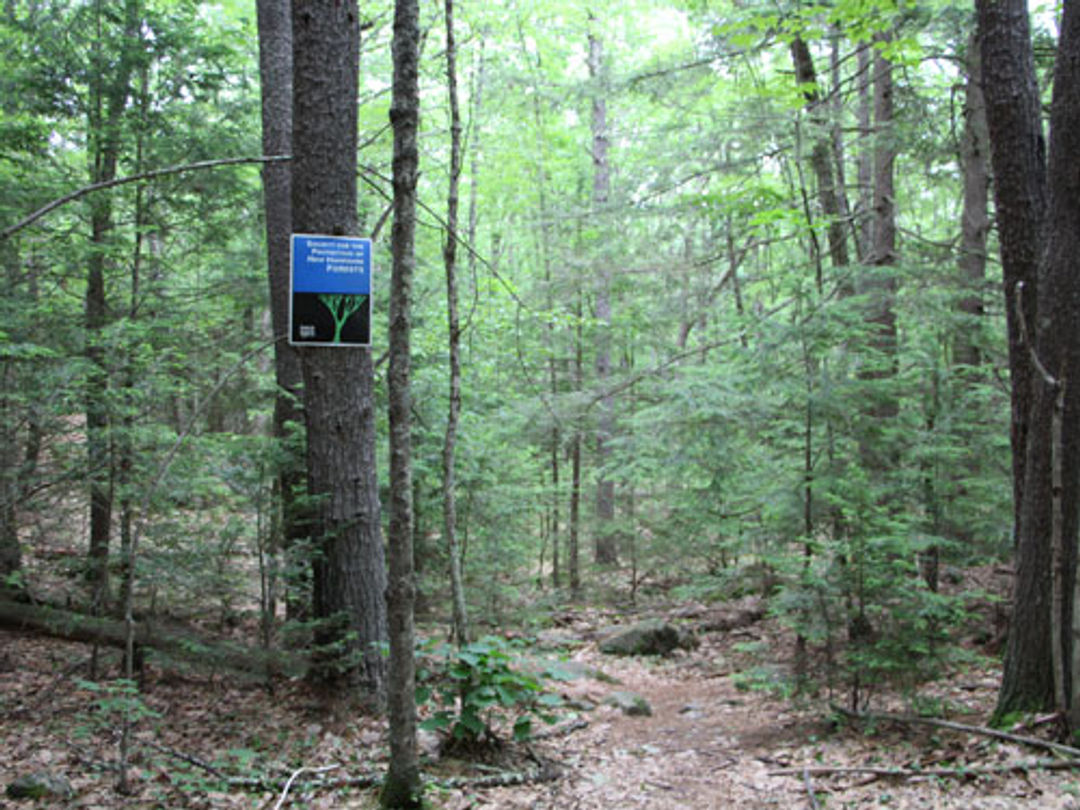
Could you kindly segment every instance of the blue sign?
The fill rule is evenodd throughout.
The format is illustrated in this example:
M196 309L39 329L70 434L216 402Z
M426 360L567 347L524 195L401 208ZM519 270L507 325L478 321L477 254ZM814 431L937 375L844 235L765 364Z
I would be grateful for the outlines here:
M370 239L353 237L293 234L291 252L290 343L300 345L370 346L372 247Z

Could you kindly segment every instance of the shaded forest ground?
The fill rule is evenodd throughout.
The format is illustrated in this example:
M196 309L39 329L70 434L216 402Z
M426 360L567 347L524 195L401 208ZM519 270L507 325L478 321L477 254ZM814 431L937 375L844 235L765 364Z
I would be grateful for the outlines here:
M600 654L594 641L596 629L621 617L612 612L582 610L560 614L558 626L540 632L521 665L531 667L541 658L559 658L580 677L551 685L579 708L527 748L514 748L497 764L428 759L433 808L708 808L757 807L1080 808L1080 778L1074 770L1016 770L976 774L1043 757L1044 753L974 735L888 723L859 729L830 717L827 693L795 701L783 689L794 640L770 618L720 631L722 618L747 605L671 605L650 611L697 629L700 646L666 659L614 657ZM280 679L272 687L228 673L181 672L175 663L148 667L132 753L134 793L121 797L113 789L121 717L117 696L85 682L89 646L0 631L0 783L7 785L18 775L42 769L65 774L76 793L70 802L42 800L37 807L346 808L374 807L374 791L366 782L385 768L385 721L349 711L327 712L303 681ZM943 708L950 719L974 725L984 723L993 705L1000 672L984 657L919 690L924 703ZM820 767L924 770L971 767L963 779L927 775L887 776L864 770L824 775ZM652 716L628 716L603 700L615 691L632 691L650 701ZM502 787L479 787L477 781L499 781L507 772L540 772L556 778ZM906 712L911 702L899 694L880 693L874 708ZM117 653L102 651L110 676L119 670ZM282 803L283 783L301 768L324 769L298 774ZM425 736L426 751L434 755L433 739ZM1 798L0 806L30 806Z

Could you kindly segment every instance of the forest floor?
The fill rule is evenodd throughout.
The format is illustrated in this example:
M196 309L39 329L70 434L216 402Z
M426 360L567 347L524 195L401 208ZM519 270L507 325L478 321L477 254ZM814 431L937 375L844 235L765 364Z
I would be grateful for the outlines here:
M825 694L797 701L783 694L781 677L793 646L791 637L767 618L725 631L699 632L700 646L667 659L602 655L590 638L612 615L581 611L544 634L532 655L556 648L581 677L552 684L569 702L596 707L567 717L527 747L510 747L514 755L487 766L447 760L426 761L431 808L663 809L892 807L897 808L1080 808L1080 772L1019 766L1047 759L1045 752L975 734L890 722L868 727L836 722ZM271 694L263 684L240 681L232 674L182 674L152 665L140 697L142 716L131 735L131 793L122 796L114 790L121 723L121 696L86 682L87 646L0 631L0 785L39 769L65 775L75 794L69 801L18 802L0 797L0 807L146 808L375 808L369 776L385 771L385 721L351 712L328 713L302 680L279 681ZM954 720L975 726L986 722L1001 674L992 665L976 662L919 691ZM635 692L651 703L652 716L629 716L603 701L613 691ZM479 780L499 781L507 771L540 771L549 779L502 787L478 786ZM911 705L898 695L880 694L874 699L875 710L903 712ZM718 608L684 605L666 612L689 622ZM962 768L967 775L954 777L930 773ZM107 664L115 677L115 653Z

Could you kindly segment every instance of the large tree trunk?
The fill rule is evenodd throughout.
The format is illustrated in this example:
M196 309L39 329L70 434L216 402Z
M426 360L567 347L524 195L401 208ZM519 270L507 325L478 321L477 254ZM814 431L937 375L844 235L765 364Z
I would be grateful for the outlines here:
M1049 536L1030 534L1023 529L1029 416L1033 382L1032 367L1022 339L1016 289L1023 284L1024 321L1034 329L1037 291L1037 272L1046 206L1046 176L1040 108L1026 0L978 0L976 4L990 142L995 204L1003 271L1012 389L1012 419L1011 432L1016 552L1013 627L1023 629L1009 634L1001 693L996 712L999 717L1014 711L1046 709L1054 704L1049 605L1051 589Z
M1072 622L1080 500L1075 496L1080 489L1080 427L1080 274L1075 261L1080 252L1080 176L1076 174L1075 159L1080 152L1080 4L1066 2L1055 68L1050 127L1046 218L1044 225L1045 251L1039 264L1037 322L1026 322L1035 333L1035 350L1042 367L1034 378L1024 471L1025 475L1018 537L1013 626L1006 655L1006 665L997 714L1018 710L1067 709L1072 696ZM1055 668L1062 694L1054 702ZM1028 647L1027 636L1037 636L1043 645ZM1053 571L1053 557L1059 557L1061 569ZM1061 636L1045 638L1053 627ZM1021 655L1031 655L1035 660L1017 660Z
M600 400L596 440L597 463L598 467L595 511L596 519L594 553L597 564L614 564L618 562L617 534L614 530L614 481L609 478L606 468L611 456L610 444L615 430L614 397L603 392ZM610 167L608 155L607 112L603 64L603 44L590 28L588 39L588 64L590 79L594 82L591 115L592 155L594 173L592 194L593 216L605 216L610 194ZM595 363L598 385L602 388L608 385L611 372L611 291L612 275L607 256L601 256L595 292L595 313L598 326ZM590 14L590 25L596 22Z
M987 121L989 127L994 197L1002 266L1012 392L1011 444L1013 453L1014 522L1018 528L1025 479L1024 466L1032 385L1032 371L1020 333L1016 290L1018 283L1024 286L1025 321L1034 328L1037 297L1037 272L1046 204L1046 169L1040 105L1026 0L977 0L978 37L981 49ZM1031 638L1040 633L1024 633Z
M313 530L318 555L314 562L314 613L319 622L315 640L321 652L313 662L312 677L330 687L359 687L372 696L382 690L385 665L381 647L387 639L385 594L386 584L375 461L375 430L372 359L368 348L303 347L301 357L308 442L307 463L309 491L315 500ZM292 231L299 233L353 235L357 227L356 167L359 24L356 0L312 0L293 4L293 113Z
M389 602L390 612L390 684L387 691L390 761L380 801L385 808L420 808L422 787L419 769L415 696L414 623L415 576L412 543L411 397L410 393L412 284L415 265L416 190L419 160L417 138L420 105L418 83L420 39L418 0L396 0L393 29L393 83L390 117L394 135L393 163L394 219L392 234L393 265L390 300L388 397L390 438Z
M859 377L866 382L865 429L860 437L860 457L872 480L885 491L884 480L895 467L897 461L892 442L888 439L888 426L898 413L897 397L892 384L897 368L897 328L895 311L896 279L892 268L896 261L896 234L894 169L896 149L893 115L893 85L892 64L876 49L873 55L873 104L875 141L873 151L872 223L870 249L864 261L869 267L863 270L859 291L867 297L865 321L871 327L863 371Z
M303 414L300 407L302 372L299 355L287 340L290 284L291 182L291 165L284 161L264 164L262 176L266 219L266 234L272 332L275 338L274 349L276 391L274 405L273 430L282 452L275 487L279 506L273 534L274 545L287 556L294 552L305 533L299 502L304 480L302 441L295 440L302 429ZM264 155L286 155L292 152L292 35L289 0L258 0L257 6L260 54L262 145ZM289 618L304 618L309 611L310 592L289 589L286 598Z

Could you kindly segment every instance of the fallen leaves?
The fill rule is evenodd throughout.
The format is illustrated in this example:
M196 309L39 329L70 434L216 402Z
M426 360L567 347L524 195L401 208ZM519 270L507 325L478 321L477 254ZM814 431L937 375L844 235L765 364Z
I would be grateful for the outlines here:
M1058 760L1033 758L1011 741L982 739L956 728L914 729L881 722L871 731L829 723L825 701L796 704L761 688L742 689L733 675L754 665L764 653L773 667L784 668L791 642L766 620L756 625L754 658L740 649L732 633L708 632L699 649L662 660L604 657L590 644L574 645L575 679L555 684L566 699L583 708L532 744L530 759L491 771L466 763L426 762L432 806L444 810L475 808L704 810L708 808L806 807L989 808L1034 807L1080 810L1074 795L1079 778ZM386 767L385 721L368 715L325 717L303 681L278 681L272 696L261 685L152 671L140 697L156 715L139 722L131 764L138 791L124 798L114 792L117 728L96 712L92 694L75 686L86 647L7 633L0 636L4 660L21 662L0 672L0 782L7 785L17 774L45 767L68 776L77 797L67 806L80 808L165 807L206 808L373 808L374 784ZM978 723L993 705L998 675L993 670L972 668L948 682L928 687L929 696ZM616 690L644 695L653 707L653 716L629 716L602 701ZM882 695L881 706L892 711L907 708L900 695ZM542 773L537 763L556 763L560 774ZM567 616L567 624L586 635L579 618Z

